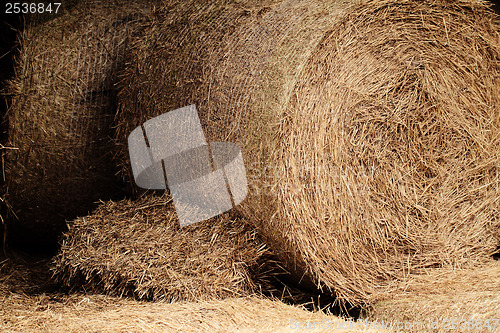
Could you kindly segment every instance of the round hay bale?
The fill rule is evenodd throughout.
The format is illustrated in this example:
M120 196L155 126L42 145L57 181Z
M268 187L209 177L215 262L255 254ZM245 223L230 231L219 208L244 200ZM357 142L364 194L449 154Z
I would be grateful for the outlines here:
M117 156L126 179L131 179L125 142L130 131L152 117L185 105L196 104L209 141L233 141L242 148L251 192L239 208L245 216L259 227L266 240L302 281L311 281L319 288L354 304L368 303L374 294L391 289L396 281L430 267L463 266L483 260L494 252L499 241L500 149L500 83L499 40L495 16L486 3L478 0L433 2L377 0L348 5L334 1L214 2L194 1L170 4L155 13L145 29L145 35L134 42L121 83L117 135L120 152Z
M176 301L247 295L258 291L255 280L258 276L257 269L269 255L267 248L256 236L256 231L240 218L232 219L226 214L216 218L186 227L180 228L171 199L167 196L159 197L147 196L135 201L129 199L116 202L111 201L104 203L91 215L77 219L69 224L69 230L64 236L60 252L53 266L55 280L67 286L81 286L86 290L96 290L118 295L132 295L142 299Z
M128 40L136 31L136 20L142 20L152 2L137 1L116 2L98 1L81 2L53 19L40 22L35 20L23 30L20 36L20 52L17 58L16 75L10 85L9 92L12 101L8 111L9 134L9 144L18 149L10 151L6 173L8 185L7 199L16 212L9 226L10 244L18 244L54 246L66 220L87 214L97 200L109 198L119 192L116 170L110 158L113 146L111 128L116 110L115 95L116 75L128 47Z

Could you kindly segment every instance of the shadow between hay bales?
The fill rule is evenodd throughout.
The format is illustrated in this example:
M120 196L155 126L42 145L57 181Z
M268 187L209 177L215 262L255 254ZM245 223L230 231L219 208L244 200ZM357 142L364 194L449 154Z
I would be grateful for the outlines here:
M22 18L14 15L6 15L3 10L0 15L0 46L0 77L0 156L0 240L1 250L5 255L6 251L7 226L4 218L7 214L8 206L5 200L5 193L6 189L5 178L5 163L4 165L6 151L7 141L7 131L8 125L5 116L9 102L9 98L6 87L8 81L12 76L14 72L14 56L18 50L16 41L17 31L22 27Z
M51 280L50 267L51 257L43 255L35 255L28 253L9 249L4 253L0 253L0 292L7 291L12 293L23 294L32 296L47 293L54 293L58 291L57 285Z
M14 63L13 58L16 51L16 42L17 30L21 27L22 23L21 18L16 16L10 16L3 13L3 10L0 19L0 31L2 32L0 35L0 94L1 98L0 107L0 116L2 120L0 124L0 142L4 144L6 137L6 128L4 118L7 108L7 95L5 89L6 80L10 79L14 72Z

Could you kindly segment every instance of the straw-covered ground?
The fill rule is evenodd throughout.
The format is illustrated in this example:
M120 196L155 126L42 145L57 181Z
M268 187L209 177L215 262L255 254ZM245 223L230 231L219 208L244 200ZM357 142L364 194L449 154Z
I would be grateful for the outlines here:
M380 330L365 329L364 325L354 329L349 322L320 311L310 312L301 307L288 305L280 301L254 296L187 302L147 302L124 298L88 293L77 293L65 294L54 291L55 285L45 286L48 271L43 272L47 265L47 260L30 261L29 265L23 259L1 259L0 264L0 331L5 332L237 332L296 332L297 328L309 326L308 332L330 332L334 329L340 332L385 332Z
M413 277L411 281L402 284L390 294L385 295L382 299L375 303L369 316L369 320L409 322L433 323L435 330L426 330L434 332L448 332L452 330L482 332L495 332L500 331L500 261L492 261L471 269L434 269L423 275Z
M421 276L399 286L398 291L385 296L360 318L357 326L346 320L318 311L307 311L303 308L284 304L280 301L257 296L236 297L186 302L148 302L86 292L61 293L53 283L48 280L48 261L45 257L24 259L10 253L10 259L0 259L0 330L7 332L206 332L295 332L299 331L316 332L389 332L393 331L420 332L450 332L444 325L477 325L454 331L495 332L495 319L499 317L500 262L489 262L473 270L432 270L425 276ZM430 323L439 323L438 329L428 329L420 326ZM382 326L386 327L392 323L394 330L381 330ZM404 329L397 329L398 322Z
M297 332L298 325L311 325L307 332L329 332L333 329L337 332L384 332L383 330L365 329L349 329L349 323L337 317L318 312L314 313L276 301L251 297L232 298L221 300L173 303L149 303L97 295L74 295L67 297L44 295L33 297L11 294L7 296L0 296L0 321L1 331L40 332Z

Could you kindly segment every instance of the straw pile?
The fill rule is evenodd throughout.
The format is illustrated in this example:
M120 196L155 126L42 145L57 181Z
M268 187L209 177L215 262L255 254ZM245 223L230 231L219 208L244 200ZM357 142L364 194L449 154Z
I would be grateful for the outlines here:
M237 331L252 332L297 332L295 325L311 323L309 327L317 328L321 325L330 325L325 329L307 329L307 331L321 332L343 327L340 332L357 332L340 318L319 311L309 312L300 307L286 305L278 300L254 297L227 298L223 300L209 300L193 302L178 302L170 304L166 302L146 302L123 298L85 293L62 294L53 290L52 286L47 286L46 260L42 258L23 258L10 252L11 259L3 260L0 254L0 331L5 332L132 332L233 332ZM376 332L373 330L366 330L360 325L359 332Z
M128 46L129 37L136 33L138 20L143 18L149 6L138 0L109 3L98 1L84 1L63 14L56 15L55 19L45 22L34 21L23 30L20 36L20 52L17 58L14 78L9 89L11 104L8 110L9 134L10 145L19 148L8 155L9 166L6 172L8 187L7 199L13 207L17 217L10 227L13 243L54 245L55 239L64 227L66 218L72 218L87 213L97 199L111 197L117 191L115 169L109 158L113 146L111 138L111 127L115 111L115 89L116 75Z
M265 246L256 236L255 230L240 218L232 219L226 215L180 229L171 200L168 196L157 197L147 196L135 201L125 200L117 202L110 201L102 204L92 215L80 218L70 223L69 230L64 236L61 249L54 262L54 274L55 280L67 286L81 287L86 290L104 291L110 294L135 296L140 299L173 301L246 295L259 291L256 280L264 281L266 272L260 270L263 261L270 260L269 253Z
M75 295L71 296L43 295L29 298L24 295L13 294L0 297L0 315L3 319L0 323L2 331L38 332L42 331L59 332L260 332L298 332L291 324L310 322L316 329L309 328L306 332L330 332L335 328L349 328L349 323L337 317L318 312L312 313L297 307L286 305L282 302L251 297L186 303L147 303L124 299L93 295ZM358 330L352 329L335 329L336 332L384 332L362 328ZM321 329L323 322L334 328Z
M500 73L498 28L495 15L484 2L476 0L434 2L378 0L349 5L332 1L276 1L271 3L243 1L228 4L222 1L207 2L194 0L168 6L154 14L142 37L134 42L120 86L117 142L123 147L117 156L126 179L130 173L126 158L126 138L132 129L151 117L188 104L196 104L209 141L236 141L243 150L251 191L240 208L249 221L257 225L271 246L303 282L310 280L319 288L355 304L369 303L374 294L390 290L398 281L429 267L463 267L483 260L494 252L499 242L500 154Z
M406 321L427 323L430 321L439 323L439 327L432 332L448 332L452 326L461 325L459 331L490 332L498 331L500 327L500 322L493 320L500 318L500 262L491 262L472 269L453 270L449 269L440 269L431 271L424 275L416 277L400 285L398 289L375 304L369 316L370 320L402 322ZM445 324L448 324L448 329L444 328ZM452 324L451 320L455 320Z

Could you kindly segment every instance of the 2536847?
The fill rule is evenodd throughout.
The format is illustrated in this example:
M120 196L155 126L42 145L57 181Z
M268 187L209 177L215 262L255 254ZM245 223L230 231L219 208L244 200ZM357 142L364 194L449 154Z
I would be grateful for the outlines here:
M5 13L8 14L34 14L53 13L57 14L60 8L61 3L30 3L6 2Z

